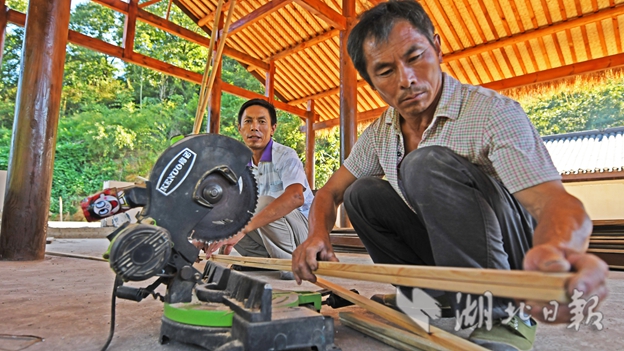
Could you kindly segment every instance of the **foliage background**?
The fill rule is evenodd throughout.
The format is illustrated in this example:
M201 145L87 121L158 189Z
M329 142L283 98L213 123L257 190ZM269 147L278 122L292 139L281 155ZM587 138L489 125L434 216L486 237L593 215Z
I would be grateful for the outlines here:
M191 132L196 108L199 86L69 44L67 54L51 195L50 219L58 219L59 197L63 198L66 219L82 220L77 204L83 197L101 189L104 180L136 181L140 177L148 177L150 169L160 153L168 146L170 137ZM546 135L592 129L599 129L624 125L624 74L611 72L600 79L580 79L572 84L514 93L541 134ZM11 140L16 91L19 77L23 29L9 24L0 79L0 169L7 169ZM208 53L204 48L138 22L135 51L201 73ZM70 25L72 29L116 45L121 43L124 17L120 14L88 1L73 7ZM315 152L316 188L321 187L339 166L339 138L338 129L323 132L317 139ZM304 162L305 135L298 130L302 123L298 117L279 111L276 141L295 149ZM263 94L265 88L238 63L226 57L223 62L223 81ZM236 116L243 99L227 94L222 94L221 133L239 139L236 127ZM200 32L192 21L174 6L170 17L173 22ZM22 12L26 11L27 0L8 0L6 5ZM167 2L160 2L146 9L164 18Z

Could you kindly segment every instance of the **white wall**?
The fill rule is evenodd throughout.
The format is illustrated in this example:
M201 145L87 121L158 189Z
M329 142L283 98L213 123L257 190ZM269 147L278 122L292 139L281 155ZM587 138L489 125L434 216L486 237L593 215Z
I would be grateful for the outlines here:
M609 180L597 181L579 182L563 183L567 191L582 201L589 215L592 220L605 220L624 219L624 178L617 180Z

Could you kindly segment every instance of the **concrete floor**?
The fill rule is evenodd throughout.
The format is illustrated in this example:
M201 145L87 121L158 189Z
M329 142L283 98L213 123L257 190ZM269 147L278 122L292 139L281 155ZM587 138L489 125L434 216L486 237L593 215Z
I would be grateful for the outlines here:
M0 262L0 350L100 350L106 340L110 324L110 297L114 276L106 262L51 256L46 256L45 260L38 262ZM598 309L604 315L602 332L583 324L579 331L567 329L567 325L540 325L534 350L624 350L624 340L620 337L624 332L624 272L612 272L609 279L610 296ZM174 343L161 346L158 341L162 303L149 298L139 303L118 299L115 336L108 350L199 350L190 346ZM390 347L340 324L337 314L341 311L353 311L366 313L362 308L351 306L336 310L324 306L321 313L334 317L336 327L335 342L343 351L394 350ZM106 239L55 239L46 250L85 255L100 256L107 246ZM395 291L391 285L334 278L327 278L349 289L355 288L364 296L369 297L376 293L389 293ZM253 272L269 281L274 289L307 290L318 290L317 286L306 282L299 287L293 282L279 280L276 272ZM371 263L365 255L339 254L340 261L358 263ZM440 328L453 332L454 319L446 319L433 322ZM42 338L19 338L11 337L21 335ZM458 334L464 336L469 335L469 330Z

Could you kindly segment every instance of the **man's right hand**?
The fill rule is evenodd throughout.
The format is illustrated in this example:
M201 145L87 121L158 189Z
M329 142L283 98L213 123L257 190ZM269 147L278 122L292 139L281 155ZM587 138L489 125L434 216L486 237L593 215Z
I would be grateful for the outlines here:
M307 240L297 247L292 256L292 270L297 284L301 284L302 280L307 280L313 283L316 282L316 277L312 272L318 268L318 260L325 261L331 261L338 262L339 260L335 255L331 244L329 241L329 236L322 238L315 236L311 236Z

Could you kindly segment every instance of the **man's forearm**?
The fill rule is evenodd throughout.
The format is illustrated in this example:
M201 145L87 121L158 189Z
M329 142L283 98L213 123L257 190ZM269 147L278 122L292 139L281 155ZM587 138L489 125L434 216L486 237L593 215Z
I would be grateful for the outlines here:
M566 193L549 200L541 210L537 219L538 225L534 233L534 245L537 245L549 243L579 252L584 252L587 248L592 228L592 224L581 202L572 196Z
M309 236L318 236L326 238L329 234L335 225L337 208L339 204L330 193L319 190L316 195L311 208L309 218Z

